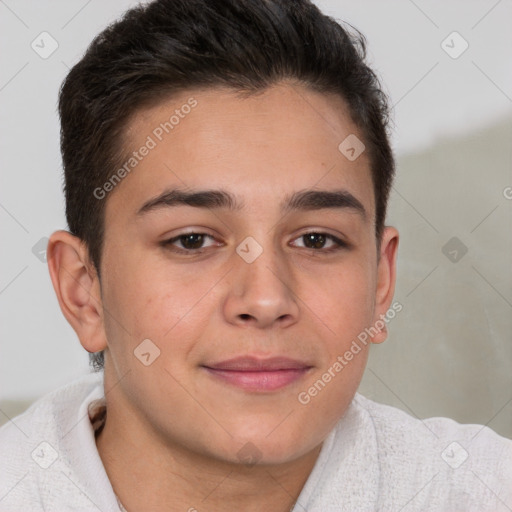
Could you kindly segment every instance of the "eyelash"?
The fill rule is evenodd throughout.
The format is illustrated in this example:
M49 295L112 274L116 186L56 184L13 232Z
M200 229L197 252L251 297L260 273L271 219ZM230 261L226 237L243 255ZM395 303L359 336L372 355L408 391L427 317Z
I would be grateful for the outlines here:
M166 248L172 247L170 250L179 254L184 254L191 255L204 253L209 248L189 249L184 249L173 247L173 243L180 240L182 237L190 235L201 235L213 239L215 238L207 233L195 232L189 232L187 233L183 233L170 239L161 242L161 245ZM322 235L336 244L336 246L326 249L317 249L305 247L304 249L313 253L333 253L348 248L349 244L331 234L318 231L309 231L296 238L297 239L304 237L311 234Z

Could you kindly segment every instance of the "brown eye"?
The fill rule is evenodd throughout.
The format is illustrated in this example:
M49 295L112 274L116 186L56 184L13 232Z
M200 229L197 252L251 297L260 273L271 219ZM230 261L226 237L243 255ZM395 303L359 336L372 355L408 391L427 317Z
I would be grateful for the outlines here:
M204 243L209 239L214 240L213 236L203 233L197 233L185 233L172 238L161 243L164 247L169 248L178 253L191 253L189 254L199 253L211 246L212 244L208 246L204 246Z
M191 233L193 234L181 235L179 239L182 245L186 249L200 249L204 241L204 235L197 233Z
M325 253L340 250L348 247L348 244L336 237L327 233L317 232L310 232L302 235L295 240L302 240L304 245L297 246L312 250L316 252L321 252Z
M306 247L311 248L320 249L324 247L327 238L324 234L318 233L307 233L309 234L303 235L303 239Z

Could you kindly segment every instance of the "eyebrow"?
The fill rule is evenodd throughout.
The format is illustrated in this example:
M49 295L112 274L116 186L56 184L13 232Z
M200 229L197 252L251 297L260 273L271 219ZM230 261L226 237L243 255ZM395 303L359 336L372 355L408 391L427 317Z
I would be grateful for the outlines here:
M183 206L190 206L199 208L214 209L224 208L233 211L241 211L244 207L244 203L225 190L208 190L188 191L181 189L173 189L165 191L156 197L149 200L138 210L137 216L141 216L149 212L164 208ZM310 211L324 209L338 209L351 210L361 215L364 220L368 215L362 203L352 194L346 190L310 190L296 192L286 197L281 204L280 211L284 214L294 211Z

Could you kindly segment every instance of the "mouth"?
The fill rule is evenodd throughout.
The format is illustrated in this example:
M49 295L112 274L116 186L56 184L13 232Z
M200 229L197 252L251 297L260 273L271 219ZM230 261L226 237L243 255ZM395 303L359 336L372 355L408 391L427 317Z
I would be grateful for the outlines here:
M274 391L285 387L302 378L313 367L309 364L296 360L284 357L276 357L264 359L260 359L255 357L241 357L201 366L214 378L222 382L248 391L259 392L265 392Z

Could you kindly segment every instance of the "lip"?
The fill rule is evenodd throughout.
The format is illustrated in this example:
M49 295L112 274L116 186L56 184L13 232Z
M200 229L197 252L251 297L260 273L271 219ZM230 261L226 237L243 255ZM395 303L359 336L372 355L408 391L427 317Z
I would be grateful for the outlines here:
M263 359L249 356L244 356L202 366L206 371L215 378L227 383L248 391L254 391L265 392L277 390L285 387L303 377L313 367L306 363L285 357L275 357Z
M264 371L287 370L294 370L308 368L312 366L302 361L280 356L268 358L260 358L252 356L242 356L215 363L209 364L203 366L216 370L241 371Z

